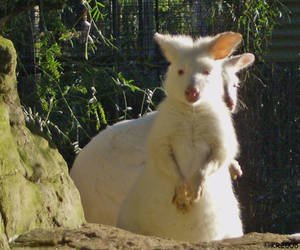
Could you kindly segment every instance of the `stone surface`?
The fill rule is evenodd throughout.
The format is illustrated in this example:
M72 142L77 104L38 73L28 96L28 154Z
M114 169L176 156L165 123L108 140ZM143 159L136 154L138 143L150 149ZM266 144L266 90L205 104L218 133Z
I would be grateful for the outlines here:
M203 242L193 243L180 242L156 237L144 236L135 234L116 228L109 226L94 224L84 224L81 228L73 230L63 229L48 230L44 229L38 229L21 236L11 243L12 250L31 249L80 249L84 250L101 249L161 249L168 250L203 249L257 249L265 249L272 244L279 244L276 246L300 246L298 243L293 243L287 235L280 235L268 233L264 234L260 233L250 233L241 238L231 239L207 243ZM282 247L280 248L287 249L291 247Z
M12 43L8 40L0 36L0 249L8 248L7 240L36 228L50 228L62 226L72 228L80 226L84 221L83 211L80 200L79 194L68 174L67 164L57 150L49 145L48 141L42 137L32 133L26 128L24 118L16 88L16 76L15 72L16 64L16 53Z

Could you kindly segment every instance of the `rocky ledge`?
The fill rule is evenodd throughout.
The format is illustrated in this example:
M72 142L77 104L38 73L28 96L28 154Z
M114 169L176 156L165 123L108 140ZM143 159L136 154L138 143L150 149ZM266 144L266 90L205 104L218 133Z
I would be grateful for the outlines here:
M179 249L247 249L273 249L277 248L286 249L292 249L300 246L296 239L288 235L281 235L269 233L250 233L240 238L218 241L207 243L203 242L193 243L180 242L172 240L156 237L144 236L135 234L113 227L95 224L86 224L81 227L73 230L65 229L37 229L20 236L10 243L10 247L15 250L26 249L80 249L84 250L101 249L165 249Z

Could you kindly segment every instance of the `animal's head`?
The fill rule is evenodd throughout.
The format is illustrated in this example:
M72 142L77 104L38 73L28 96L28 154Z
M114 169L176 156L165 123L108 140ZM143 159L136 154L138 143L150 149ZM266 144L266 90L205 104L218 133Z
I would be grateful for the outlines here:
M238 97L237 98L237 93L239 85L239 79L236 74L243 69L249 66L254 62L255 58L254 54L248 53L247 53L235 56L226 59L223 64L223 69L224 91L224 100L227 106L230 110L232 112L234 112L236 108Z
M204 101L221 100L224 93L222 73L222 66L224 59L230 55L241 41L242 37L239 33L230 32L226 32L212 37L201 37L195 40L188 36L178 35L174 36L155 33L155 39L160 46L166 58L170 63L166 77L165 84L165 89L169 97L181 102L192 105L197 105Z

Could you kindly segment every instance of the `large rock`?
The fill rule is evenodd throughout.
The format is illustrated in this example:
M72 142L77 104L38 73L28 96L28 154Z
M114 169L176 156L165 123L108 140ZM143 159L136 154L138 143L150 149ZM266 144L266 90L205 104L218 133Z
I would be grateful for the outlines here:
M4 249L8 247L7 240L12 238L18 235L36 228L42 228L65 227L74 228L80 226L84 221L83 212L78 192L68 174L68 169L64 160L55 148L50 147L48 143L43 137L33 134L26 128L16 87L16 76L15 72L16 64L16 53L12 43L8 40L0 36L0 249Z

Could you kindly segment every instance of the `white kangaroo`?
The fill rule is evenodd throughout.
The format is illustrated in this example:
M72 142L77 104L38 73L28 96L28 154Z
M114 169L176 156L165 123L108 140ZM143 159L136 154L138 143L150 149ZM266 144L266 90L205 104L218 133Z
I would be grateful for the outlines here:
M155 38L170 63L164 85L167 95L165 99L160 105L148 137L148 157L146 165L136 181L122 205L118 217L117 226L136 233L166 237L186 241L208 241L241 236L243 232L238 203L234 194L228 168L237 155L238 151L238 144L231 118L230 112L223 99L224 95L223 70L224 58L231 54L234 49L241 40L241 34L230 32L226 32L213 37L206 37L195 40L186 36L173 36L156 34Z
M157 113L156 111L147 114L138 119L120 122L107 128L92 139L90 143L86 145L77 157L71 170L71 176L80 192L86 218L88 222L99 223L115 226L117 217L121 204L144 167L146 163L146 143L150 129ZM242 54L228 59L223 66L224 89L224 98L230 110L234 111L237 102L236 87L239 81L236 75L236 73L250 65L254 59L253 54ZM233 177L242 174L238 164L234 164L235 168L230 168Z

